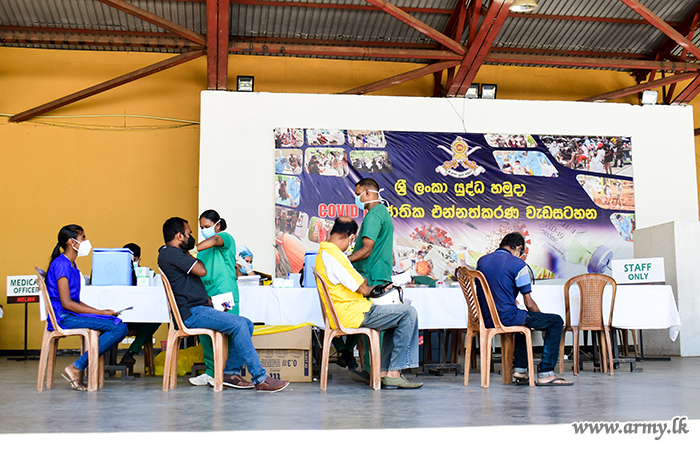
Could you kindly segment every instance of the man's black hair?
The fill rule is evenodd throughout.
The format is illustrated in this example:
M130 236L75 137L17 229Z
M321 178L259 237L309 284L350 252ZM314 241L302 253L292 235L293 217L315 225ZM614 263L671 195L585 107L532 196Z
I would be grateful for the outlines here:
M185 225L188 221L179 217L170 217L163 225L163 234L164 240L166 244L174 239L177 234L185 232Z
M340 234L346 237L356 234L358 230L358 226L355 220L351 218L347 217L339 217L335 219L335 220L332 228L330 234Z
M512 249L516 249L517 247L521 247L525 250L525 240L523 236L518 232L513 232L506 235L502 240L499 247L507 247Z
M355 186L357 187L361 187L376 191L380 190L379 189L379 185L374 179L370 178L364 178L357 182Z

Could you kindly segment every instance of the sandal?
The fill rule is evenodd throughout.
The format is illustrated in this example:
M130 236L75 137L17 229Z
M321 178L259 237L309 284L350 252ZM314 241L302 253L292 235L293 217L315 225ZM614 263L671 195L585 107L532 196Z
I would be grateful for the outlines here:
M563 379L565 378L556 377L551 380L547 382L541 382L537 381L535 386L573 386L574 384L573 382Z
M513 374L513 384L518 385L525 385L529 384L529 376L526 374L517 372Z
M61 376L67 381L68 381L73 389L79 391L87 391L87 386L80 380L73 380L68 377L66 373L62 373Z

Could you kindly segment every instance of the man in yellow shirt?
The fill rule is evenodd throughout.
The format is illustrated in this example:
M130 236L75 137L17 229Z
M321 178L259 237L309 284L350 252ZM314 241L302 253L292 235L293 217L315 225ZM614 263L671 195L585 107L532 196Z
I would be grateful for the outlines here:
M418 323L417 312L412 306L403 304L374 305L366 298L372 289L368 284L366 279L355 270L345 254L358 229L357 223L352 218L340 217L335 220L329 240L321 243L315 267L328 286L329 292L340 321L343 326L349 328L365 327L384 331L382 346L381 368L382 386L388 389L409 389L420 388L422 384L409 381L401 374L401 370L418 366Z

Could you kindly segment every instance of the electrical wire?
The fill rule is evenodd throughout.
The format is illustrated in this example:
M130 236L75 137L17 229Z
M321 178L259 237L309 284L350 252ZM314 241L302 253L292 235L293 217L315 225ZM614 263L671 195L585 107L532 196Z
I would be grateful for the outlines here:
M164 117L142 115L120 114L105 114L101 115L90 115L50 116L46 115L36 116L31 122L36 124L71 129L94 131L155 131L173 129L201 125L198 121ZM120 126L96 124L83 124L68 122L57 122L34 119L73 119L86 118L90 119L95 118L116 118L129 118L146 119L160 121L174 122L177 124L159 125L134 125L130 126L126 125ZM0 116L12 118L13 114L0 113Z

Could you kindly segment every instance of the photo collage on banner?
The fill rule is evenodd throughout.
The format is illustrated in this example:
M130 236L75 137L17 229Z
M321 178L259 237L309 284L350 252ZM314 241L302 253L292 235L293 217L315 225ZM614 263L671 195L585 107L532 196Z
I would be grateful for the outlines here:
M339 216L349 216L361 223L363 214L354 201L355 183L363 178L373 178L383 190L381 195L394 220L394 250L397 270L438 279L464 265L474 268L479 257L495 250L505 234L517 230L525 236L528 248L523 256L537 279L565 278L589 272L610 274L610 260L632 258L635 223L632 147L630 138L617 136L584 136L402 132L367 130L276 128L275 166L277 277L302 270L305 252L317 250L320 242L327 241L334 219Z

